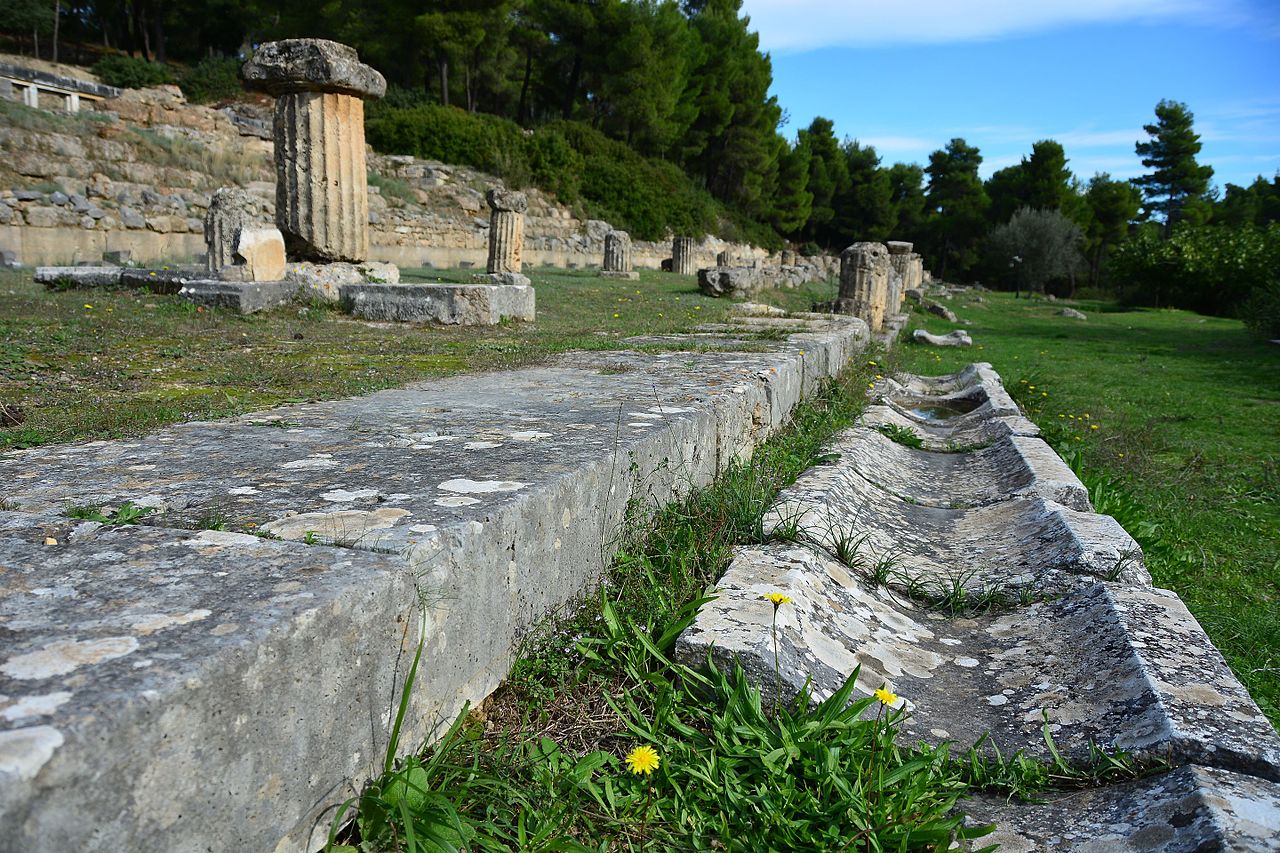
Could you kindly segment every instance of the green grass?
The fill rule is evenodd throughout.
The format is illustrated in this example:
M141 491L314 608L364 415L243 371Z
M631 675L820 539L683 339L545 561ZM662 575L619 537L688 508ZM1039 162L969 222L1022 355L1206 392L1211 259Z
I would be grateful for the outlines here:
M601 280L592 271L534 270L539 316L535 323L471 329L364 323L322 306L291 306L247 317L223 311L199 309L170 297L123 290L48 291L21 273L0 272L0 404L21 409L22 423L0 422L0 449L91 439L135 436L169 423L230 416L286 403L338 398L445 375L534 364L562 351L626 349L625 336L688 332L699 323L725 320L729 303L701 295L690 278L645 270L639 283ZM784 308L807 309L811 301L829 297L830 286L814 284L810 291L778 291L772 298ZM471 271L409 271L405 280L468 280Z
M1089 319L1082 321L1056 316L1063 303L1017 300L1006 294L983 294L983 304L960 297L950 303L975 338L973 349L947 350L902 343L894 357L894 368L929 374L951 373L971 361L990 361L1050 440L1081 472L1099 510L1114 515L1142 545L1156 584L1177 591L1271 720L1280 724L1280 347L1251 336L1240 322L1172 310L1120 311L1105 302L1078 303ZM943 333L956 327L935 317L916 314L912 326Z

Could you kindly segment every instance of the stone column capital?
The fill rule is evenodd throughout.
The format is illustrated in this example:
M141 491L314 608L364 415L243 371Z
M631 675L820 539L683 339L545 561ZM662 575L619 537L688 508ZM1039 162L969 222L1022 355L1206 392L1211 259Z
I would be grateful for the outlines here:
M301 92L322 92L344 94L362 98L380 98L385 95L387 83L382 74L359 61L357 52L353 47L322 39L288 39L261 44L241 70L241 77L247 89L277 96Z
M492 210L520 213L526 213L528 206L527 196L520 192L497 188L490 188L486 194L486 201Z

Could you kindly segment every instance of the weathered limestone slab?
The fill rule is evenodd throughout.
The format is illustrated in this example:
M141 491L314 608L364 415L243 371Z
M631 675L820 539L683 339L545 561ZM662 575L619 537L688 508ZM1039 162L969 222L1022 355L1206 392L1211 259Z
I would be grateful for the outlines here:
M290 254L302 260L359 262L367 258L369 247L366 152L365 154L363 98L385 95L385 80L377 71L359 62L355 49L333 42L315 39L292 39L260 45L241 71L247 87L276 96L274 128L277 181L276 218Z
M1046 714L1056 748L1066 757L1087 760L1091 743L1177 764L1194 762L1280 779L1280 739L1175 594L1162 590L1097 583L1082 586L1062 597L988 615L948 619L883 588L871 588L860 574L824 553L797 546L772 545L742 548L717 587L717 599L702 608L694 625L678 640L677 656L699 664L711 650L722 664L737 656L754 682L771 686L780 671L784 695L795 696L809 678L815 699L826 698L860 666L858 688L865 696L884 684L903 697L910 715L905 726L909 740L957 741L963 749L986 733L1006 756L1018 750L1039 758L1051 757L1043 732ZM779 665L775 672L771 605L760 597L771 590L786 593L793 601L778 611Z
M236 241L235 252L237 264L229 269L240 272L239 280L253 282L274 282L284 280L286 271L286 258L284 240L279 230L273 227L265 228L246 228L240 230Z
M858 242L847 248L841 255L840 289L837 301L840 310L851 310L853 314L865 319L874 333L882 329L888 303L889 272L890 268L888 249L881 243Z
M208 307L232 310L242 314L254 313L288 304L298 293L300 288L297 282L287 280L256 282L230 282L219 280L197 280L184 280L176 294L180 299Z
M158 509L144 521L162 530L114 535L178 537L174 546L144 537L159 552L112 546L44 572L39 582L74 605L89 564L126 565L129 577L113 607L165 617L211 610L176 633L158 629L121 666L148 659L155 679L170 675L184 690L143 695L123 681L112 712L95 715L83 738L109 748L53 754L29 780L0 794L9 827L37 811L67 815L47 844L40 835L22 836L25 851L87 849L96 826L119 827L113 849L274 849L287 853L308 847L314 821L362 780L399 693L381 674L415 638L396 617L425 606L427 644L403 743L410 749L453 717L464 701L478 702L505 677L513 651L528 628L594 587L603 572L601 543L614 537L630 501L665 502L746 453L786 419L793 406L866 343L865 325L841 318L783 342L750 341L754 351L574 354L546 367L444 379L354 399L286 408L232 420L174 426L139 440L39 448L0 455L0 495L35 524L37 512L60 513L67 503L117 505L126 500ZM240 582L260 565L223 547L204 555L214 564L210 599L180 594L171 608L164 589L193 581L194 571L165 557L194 538L233 535L178 531L209 524L216 517L234 534L262 529L284 538L280 580L264 571L264 589ZM227 659L198 642L169 651L165 645L233 623L244 632L250 622L235 609L271 604L275 595L297 604L262 641L237 648L230 676L215 668ZM351 560L350 578L295 562L320 550ZM205 692L238 702L242 683L259 690L243 713L212 701L205 717ZM327 762L298 747L298 767L287 761L288 744L322 742ZM29 582L0 597L0 609L34 596ZM41 528L21 546L42 554L41 533L65 541L66 533ZM15 625L0 633L0 668L14 657L5 646ZM209 658L196 683L184 662L193 657ZM310 538L349 546L335 553L305 545ZM311 658L294 670L293 637ZM74 621L53 642L81 640ZM249 780L209 788L208 779L239 780ZM85 778L96 780L92 797L82 791ZM350 704L369 695L375 709ZM158 731L169 735L158 747L150 737Z
M957 315L950 309L939 303L930 301L925 303L926 310L931 313L949 322L954 323L959 322Z
M522 193L495 188L487 191L486 200L491 209L487 269L489 274L520 274L522 270L523 236L524 215L528 205L526 196Z
M111 287L120 286L122 268L113 266L97 267L38 267L34 274L34 281L50 288L80 288Z
M1087 315L1076 309L1067 307L1061 309L1057 312L1059 316L1065 317L1070 319L1083 320L1087 320Z
M606 234L605 241L603 267L600 273L601 277L629 280L639 280L639 274L633 271L632 258L632 245L630 235L626 232L613 230Z
M374 262L364 262L359 264L341 263L321 263L289 263L285 276L288 280L297 282L305 294L331 302L340 301L342 286L361 284L397 284L400 280L400 269L394 264Z
M496 325L506 319L532 322L537 314L534 287L527 285L457 284L348 284L340 286L340 299L345 309L358 318L369 320L454 325Z
M973 345L973 341L966 330L956 330L944 335L934 335L923 329L915 329L911 337L915 342L940 347L968 347Z
M673 241L672 254L672 272L681 275L691 276L697 273L695 260L693 239L689 237L675 237Z
M1280 785L1247 776L1212 768L1186 767L1158 776L1092 790L1044 794L1042 804L1009 803L999 798L981 797L964 803L973 824L997 824L996 832L972 843L968 850L995 843L1007 853L1123 851L1127 853L1205 853L1210 850L1237 853L1271 853L1277 849L1276 839L1280 837Z
M317 817L312 806L341 794L333 785L376 772L386 747L386 714L403 678L402 655L411 654L418 638L417 582L408 567L395 557L358 550L299 546L236 533L105 526L53 516L0 512L0 624L0 814L6 850L261 850Z

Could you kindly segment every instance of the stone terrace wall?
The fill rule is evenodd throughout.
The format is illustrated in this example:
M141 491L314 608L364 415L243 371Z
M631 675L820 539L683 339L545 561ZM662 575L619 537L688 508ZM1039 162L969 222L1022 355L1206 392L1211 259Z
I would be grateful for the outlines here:
M0 249L13 251L24 265L96 263L105 251L131 250L134 261L187 261L204 252L203 219L213 191L222 186L241 186L257 198L268 221L273 217L275 198L269 98L219 109L187 104L176 86L127 91L93 115L66 116L34 111L26 121L0 119ZM503 181L473 170L409 157L369 154L369 170L376 176L369 190L371 258L410 267L485 266L489 221L483 193ZM600 268L609 222L581 219L539 190L527 190L529 208L525 222L524 262L531 266ZM695 267L714 266L718 252L728 251L742 264L766 260L767 251L710 238L695 246ZM670 240L632 243L635 267L657 269L670 254Z

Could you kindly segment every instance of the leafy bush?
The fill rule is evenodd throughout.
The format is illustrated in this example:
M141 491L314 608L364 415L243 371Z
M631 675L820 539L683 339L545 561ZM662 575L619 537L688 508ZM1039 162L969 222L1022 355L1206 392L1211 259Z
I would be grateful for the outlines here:
M673 163L644 158L626 145L584 124L562 120L529 132L505 119L415 101L413 94L397 91L391 103L371 106L365 130L372 145L380 151L406 154L469 166L497 175L514 187L535 186L556 196L563 204L581 204L588 214L630 231L636 239L663 240L669 232L699 236L731 222L740 233L762 243L777 240L776 235L762 234L760 224L731 219L723 207Z
M92 70L104 84L119 88L145 88L174 82L174 77L168 66L124 55L111 55L103 58L94 65Z
M179 85L189 101L193 103L206 103L230 100L240 95L243 91L239 76L241 61L234 57L210 57L203 60L182 75Z
M1246 324L1252 331L1269 338L1280 338L1280 278L1273 278L1269 283L1255 289L1241 312Z
M1255 292L1262 292L1274 286L1276 271L1280 266L1280 225L1273 224L1267 227L1181 226L1166 241L1153 229L1148 229L1116 248L1111 259L1111 270L1120 290L1122 301L1131 304L1182 307L1208 314L1227 315L1239 313Z

